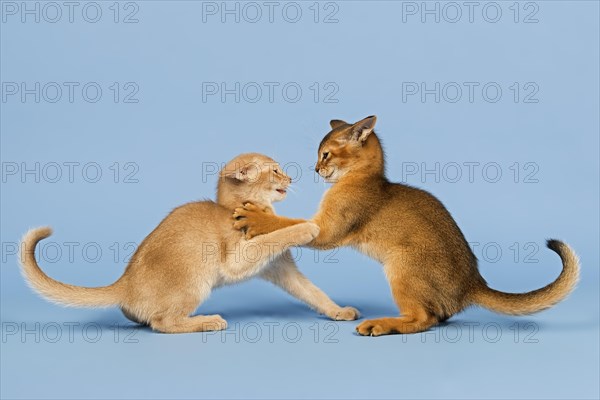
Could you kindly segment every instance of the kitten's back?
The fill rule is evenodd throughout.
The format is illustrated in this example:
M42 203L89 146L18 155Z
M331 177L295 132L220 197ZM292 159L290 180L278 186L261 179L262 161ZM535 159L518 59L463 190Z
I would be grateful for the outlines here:
M130 266L150 258L154 261L161 259L170 260L188 257L195 257L203 251L211 250L216 246L225 245L239 241L243 235L238 231L233 229L230 210L210 200L191 202L175 208L141 243L133 257Z

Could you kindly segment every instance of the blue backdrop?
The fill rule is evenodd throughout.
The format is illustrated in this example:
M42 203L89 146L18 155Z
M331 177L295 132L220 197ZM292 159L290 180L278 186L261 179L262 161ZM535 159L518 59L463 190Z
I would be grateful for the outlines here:
M286 2L108 1L63 3L1 1L1 144L2 178L1 203L1 398L327 398L598 398L599 352L599 120L599 7L596 1L401 2L383 1ZM116 310L64 309L42 300L28 289L19 272L16 255L19 238L28 228L49 224L56 233L40 245L39 262L50 276L69 283L91 286L109 284L120 276L133 249L173 207L189 201L214 197L216 169L240 152L258 151L278 159L295 179L295 192L276 208L283 215L311 217L326 187L313 173L317 147L331 119L357 120L372 114L378 115L377 131L385 143L389 178L426 188L441 199L455 217L480 260L480 269L492 287L507 291L526 291L541 287L557 277L561 267L558 257L544 246L545 238L554 237L568 241L582 257L582 281L570 299L539 315L519 318L498 315L473 307L429 332L412 336L360 337L353 332L357 322L331 323L268 283L254 281L216 291L198 312L220 314L230 322L226 332L167 336L135 327ZM398 313L379 264L349 249L323 253L305 249L295 252L301 269L338 303L358 307L366 319Z

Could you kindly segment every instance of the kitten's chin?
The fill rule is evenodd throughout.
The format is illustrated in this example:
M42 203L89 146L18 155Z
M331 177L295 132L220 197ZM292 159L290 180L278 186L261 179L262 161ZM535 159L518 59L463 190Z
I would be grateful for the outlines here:
M324 176L323 178L326 183L337 183L339 180L341 176L340 174L336 174L335 172L328 176Z
M277 201L281 201L285 199L287 195L287 189L281 188L274 190L273 200L271 200L275 202Z

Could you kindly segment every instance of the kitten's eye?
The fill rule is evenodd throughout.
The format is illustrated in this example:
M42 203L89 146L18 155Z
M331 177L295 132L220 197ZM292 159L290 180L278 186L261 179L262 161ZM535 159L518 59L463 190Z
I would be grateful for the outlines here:
M322 155L322 159L323 161L326 160L330 153L328 152L324 152Z

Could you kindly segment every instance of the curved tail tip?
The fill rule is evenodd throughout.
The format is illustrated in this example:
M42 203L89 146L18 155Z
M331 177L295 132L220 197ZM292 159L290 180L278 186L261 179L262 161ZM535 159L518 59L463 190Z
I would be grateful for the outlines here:
M33 239L33 240L38 241L46 238L52 235L53 231L51 227L47 226L43 226L45 227L40 227L31 229L25 234L22 241L24 242L28 242Z
M555 239L547 239L546 242L547 247L550 249L555 251L555 252L559 251L564 244L562 241Z

